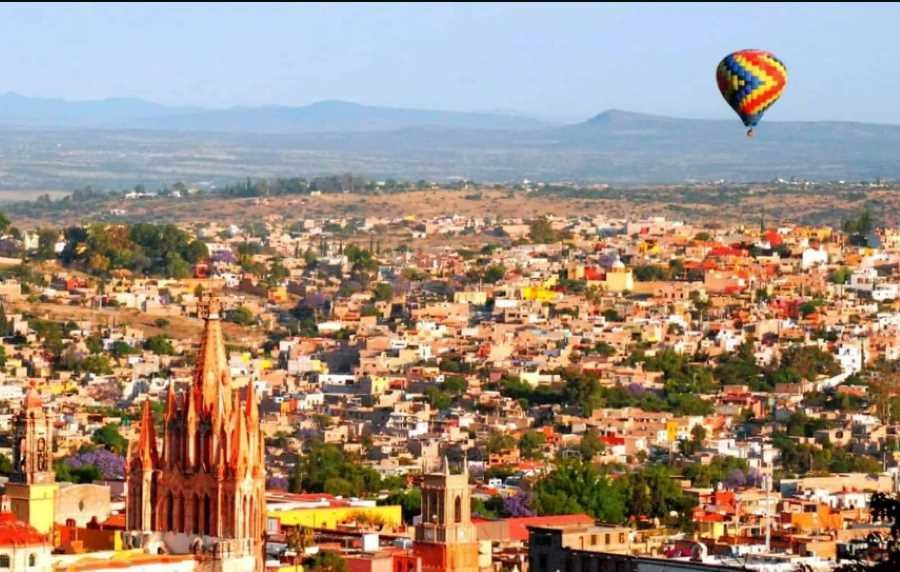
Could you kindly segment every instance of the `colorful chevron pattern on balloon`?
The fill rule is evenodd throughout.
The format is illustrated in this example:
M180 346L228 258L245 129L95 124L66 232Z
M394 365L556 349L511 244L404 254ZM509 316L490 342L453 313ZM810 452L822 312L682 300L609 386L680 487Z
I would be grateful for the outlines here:
M738 115L745 125L752 128L759 122L763 114L781 95L787 83L787 72L784 63L771 53L761 50L741 50L728 55L717 66L717 80L720 92L726 101Z

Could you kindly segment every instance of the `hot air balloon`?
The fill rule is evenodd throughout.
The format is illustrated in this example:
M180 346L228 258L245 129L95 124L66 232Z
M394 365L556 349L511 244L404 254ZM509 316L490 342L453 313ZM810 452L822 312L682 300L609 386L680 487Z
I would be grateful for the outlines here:
M775 56L767 51L750 49L735 52L728 55L717 66L717 81L720 92L729 105L737 114L749 129L747 135L752 136L753 130L766 110L780 97L787 83L787 73L785 65Z

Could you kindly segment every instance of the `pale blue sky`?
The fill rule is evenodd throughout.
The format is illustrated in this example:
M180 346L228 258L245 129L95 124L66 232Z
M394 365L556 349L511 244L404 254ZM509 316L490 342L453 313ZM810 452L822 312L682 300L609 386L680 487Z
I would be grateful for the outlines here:
M900 123L900 44L895 37L900 14L899 5L739 5L682 4L678 5L263 5L0 5L0 92L73 99L134 96L164 103L218 106L269 104L300 105L323 99L341 99L370 104L466 110L510 110L550 119L577 120L610 108L692 117L732 117L715 88L714 69L722 55L739 48L764 48L776 53L787 65L791 76L785 96L766 116L770 119L837 119Z

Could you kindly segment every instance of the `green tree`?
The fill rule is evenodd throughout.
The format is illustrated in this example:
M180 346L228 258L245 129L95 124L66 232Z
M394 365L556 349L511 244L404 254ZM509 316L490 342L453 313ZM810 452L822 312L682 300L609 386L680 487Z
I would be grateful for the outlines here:
M646 516L652 518L658 518L664 521L672 521L671 513L681 515L675 518L683 526L691 521L691 509L696 502L686 494L673 476L672 470L668 467L660 465L647 465L637 471L629 473L625 478L626 498L627 513L636 517Z
M348 454L336 445L315 441L309 444L306 453L299 458L290 476L289 483L291 492L324 492L330 479L333 487L345 487L343 491L349 491L353 496L380 491L382 483L380 476L374 469L362 465L356 457ZM340 479L350 484L347 488L344 483L332 479Z
M452 397L437 387L427 387L424 393L429 403L433 409L442 410L449 408L452 403Z
M377 283L373 288L373 293L375 301L390 301L393 296L393 289L390 284L386 283Z
M252 325L257 321L251 310L243 306L237 308L226 312L226 320L233 323L244 326L248 326Z
M498 282L506 275L506 269L503 265L490 265L484 272L483 279L485 283L493 284Z
M404 521L408 524L412 523L415 516L421 515L421 508L422 502L421 489L417 488L412 488L408 489L403 489L392 491L383 501L379 501L379 504L390 505L400 505Z
M768 386L763 377L763 370L758 365L754 356L752 343L744 342L735 352L725 353L714 370L714 376L723 385L748 385L752 389L758 391Z
M326 480L323 487L325 492L336 496L347 497L351 497L355 495L357 490L352 482L340 477L331 477Z
M106 356L98 355L89 355L79 362L76 362L74 369L78 372L82 372L97 375L110 375L112 372L112 366L109 360Z
M143 347L146 350L158 355L174 355L176 352L171 340L168 336L162 335L157 335L149 338L144 342Z
M850 269L845 266L843 266L832 272L828 279L833 283L838 284L844 284L848 282L852 273Z
M198 240L193 240L186 247L183 254L185 260L191 264L195 264L209 257L208 249L205 243Z
M605 446L598 433L597 430L592 428L587 431L583 434L580 442L578 448L583 460L588 463L595 456L605 450Z
M595 344L595 346L588 351L588 353L595 354L605 357L609 357L616 354L616 350L613 346L608 343L604 341L600 341Z
M305 572L348 572L347 562L338 554L334 552L323 550L308 558L303 561L303 568Z
M90 335L85 341L88 351L92 354L99 354L103 351L103 347L102 338L98 335Z
M725 481L727 476L735 470L748 471L748 465L746 460L728 456L723 456L715 455L708 464L699 463L695 463L682 467L682 472L685 477L690 480L693 486L706 488L714 486Z
M815 346L792 346L784 351L778 369L784 372L793 372L802 379L814 380L819 376L833 376L840 373L840 367L832 354Z
M495 431L490 433L484 445L485 451L489 454L505 451L513 448L517 444L513 436Z
M118 425L110 423L105 425L94 432L91 438L92 442L105 447L110 450L120 455L124 455L127 448L127 440L120 434Z
M620 314L614 309L609 308L604 310L601 314L607 322L623 322L624 320Z
M565 514L585 512L596 518L609 523L623 523L627 516L625 487L618 481L611 479L609 475L590 464L579 462L567 461L560 464L545 477L535 484L532 495L532 507L541 515Z
M445 377L443 385L443 390L451 395L458 396L464 394L467 388L467 383L465 377L453 375L449 375Z
M661 266L655 265L638 265L633 268L633 273L635 280L642 282L667 280L670 278L670 274L669 270Z
M532 241L537 244L544 244L557 242L566 238L568 234L554 230L551 223L546 217L542 217L529 222L529 234Z
M191 274L191 268L188 262L184 260L180 254L174 252L170 252L165 255L165 260L164 275L169 278L183 279L189 277Z
M137 353L137 350L124 341L117 340L111 344L109 351L112 356L116 358L121 358L132 354Z
M539 459L543 457L543 447L545 443L545 438L544 434L538 431L531 430L523 434L518 443L519 450L526 459Z
M702 449L707 433L706 429L701 425L697 424L691 430L691 438L688 440L681 440L680 447L682 453L688 456L690 456Z
M308 527L300 526L290 528L286 536L287 546L296 553L299 563L299 558L303 556L308 548L314 545L315 541L314 531Z
M60 237L60 232L56 229L41 228L37 230L38 236L38 246L32 257L38 260L51 260L56 258L55 246Z

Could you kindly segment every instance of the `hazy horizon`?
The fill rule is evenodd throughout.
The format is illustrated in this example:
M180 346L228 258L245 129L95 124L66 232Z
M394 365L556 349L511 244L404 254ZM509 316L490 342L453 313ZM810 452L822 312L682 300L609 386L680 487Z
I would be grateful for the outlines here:
M900 45L885 42L900 14L898 5L823 4L817 5L614 5L501 5L497 4L411 5L269 5L261 4L195 5L18 5L0 5L2 37L0 91L35 97L72 100L138 98L163 104L216 108L269 105L300 106L324 100L342 100L368 105L456 111L502 112L555 121L579 121L611 108L689 118L734 118L715 87L714 69L722 55L748 46L769 49L785 61L791 78L784 96L766 115L771 121L824 120L900 123L900 111L894 101L900 78L883 71L900 58Z

